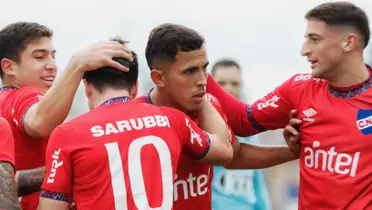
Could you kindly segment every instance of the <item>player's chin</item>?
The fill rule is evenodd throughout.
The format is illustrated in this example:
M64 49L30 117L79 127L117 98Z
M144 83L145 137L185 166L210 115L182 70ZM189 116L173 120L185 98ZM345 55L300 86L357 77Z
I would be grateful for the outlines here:
M202 103L191 103L193 104L189 104L187 107L187 111L190 112L196 112L200 110L202 106Z
M323 72L321 69L315 68L314 68L311 73L312 77L315 78L322 78Z

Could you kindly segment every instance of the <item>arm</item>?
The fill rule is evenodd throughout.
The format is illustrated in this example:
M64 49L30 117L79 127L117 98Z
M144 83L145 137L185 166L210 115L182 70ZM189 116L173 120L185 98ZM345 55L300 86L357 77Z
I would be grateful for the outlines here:
M4 118L0 118L0 210L20 210L21 208L18 199L14 177L14 140L12 134L11 129L8 123Z
M232 161L225 166L225 168L232 169L251 169L264 168L269 167L287 162L296 159L297 157L291 153L287 146L278 147L262 146L246 143L242 143L235 139L235 135L232 134L232 138L231 136L234 152L234 156ZM227 120L224 111L221 107L220 102L216 98L209 94L208 100L212 103L214 107L225 121Z
M251 105L245 104L224 91L210 75L207 82L207 91L215 96L219 101L227 117L228 124L236 135L241 136L249 136L271 129L275 129L282 128L287 125L289 120L288 115L293 106L290 100L293 94L290 93L293 78L288 80L264 97Z
M205 100L202 107L198 113L198 123L200 127L205 131L209 133L211 144L208 152L202 160L203 161L215 165L225 164L227 162L231 161L233 156L233 152L232 147L230 141L230 134L227 126L224 119L220 114L215 108L209 100Z
M38 210L51 210L49 209L58 210L67 210L69 207L67 202L55 200L48 198L40 197L39 203Z
M123 57L131 60L131 55L129 50L121 44L116 42L104 42L92 46L74 55L65 69L57 80L47 92L43 98L35 105L28 109L27 113L25 113L23 122L24 128L27 134L33 137L46 137L50 135L54 128L63 122L69 113L72 103L75 94L85 71L97 69L104 66L111 66L123 70L127 70L127 68L112 60L113 57Z
M40 167L40 168L25 170L17 171L15 178L17 186L18 194L19 196L23 196L27 195L40 191L43 181L45 173L45 167Z
M21 208L18 199L15 182L14 179L14 168L12 164L8 162L0 162L0 210L21 210Z
M59 210L63 210L67 209L72 200L71 201L72 185L72 168L70 154L70 149L66 142L71 138L62 128L58 127L53 131L49 141L46 153L46 168L45 166L46 173L41 188L41 192L39 202L39 210L48 210L52 209Z
M278 147L276 146L264 146L245 143L242 143L237 140L233 142L234 155L233 160L224 167L230 169L254 169L265 168L281 164L290 161L297 159L298 157L291 152L287 146Z
M183 152L191 158L194 159L217 165L225 164L229 162L233 156L232 149L229 139L229 134L227 126L222 118L214 108L209 101L204 101L203 107L198 120L205 127L205 131L201 130L196 123L183 113L178 110L168 108L166 109L171 109L169 113L171 123L177 126L173 126L179 137L183 146Z

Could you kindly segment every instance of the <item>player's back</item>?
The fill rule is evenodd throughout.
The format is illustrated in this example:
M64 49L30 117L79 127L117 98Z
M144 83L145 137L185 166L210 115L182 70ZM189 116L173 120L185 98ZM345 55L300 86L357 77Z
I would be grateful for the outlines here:
M78 209L148 209L152 208L165 209L171 209L173 202L173 177L182 148L178 135L171 126L166 112L161 108L146 104L131 103L117 104L98 108L63 125L62 129L77 139L65 139L70 148L71 163L73 168L73 190L74 200Z
M181 154L174 182L174 210L185 210L192 209L196 206L201 209L206 210L210 210L212 207L212 193L211 186L213 175L213 166L204 162L196 161L185 154ZM225 119L224 113L217 99L212 96L213 95L208 94L208 99L211 103L221 115ZM148 103L153 104L149 93L153 90L151 90L142 96L135 99L136 102L141 103ZM189 116L193 121L197 123L197 116ZM231 137L231 141L236 139Z

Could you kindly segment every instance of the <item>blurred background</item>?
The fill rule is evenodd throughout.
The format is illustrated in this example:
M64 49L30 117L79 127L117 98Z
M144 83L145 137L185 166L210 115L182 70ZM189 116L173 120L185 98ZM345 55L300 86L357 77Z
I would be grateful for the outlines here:
M297 1L293 0L264 0L260 1L246 0L189 0L185 1L167 0L152 1L148 0L127 1L111 0L96 0L84 1L74 0L56 1L36 0L32 1L18 0L1 4L2 10L0 21L0 28L14 21L36 21L53 29L55 34L54 41L57 52L57 62L60 73L64 68L70 56L77 50L95 41L104 40L118 35L130 41L130 47L139 54L140 64L140 94L152 87L144 54L146 42L150 30L159 24L166 22L182 24L197 30L205 37L208 54L211 64L220 58L228 57L237 61L241 66L244 98L247 103L252 102L264 95L295 73L311 71L305 58L301 57L300 50L304 35L305 22L304 17L306 11L326 1L316 0ZM273 209L290 209L296 205L298 182L298 162L294 161L264 171ZM83 87L81 86L76 96L70 118L86 112L88 108L84 95ZM281 131L272 131L259 135L260 143L273 145L284 144ZM371 17L372 13L372 1L363 0L352 1L364 9ZM367 48L365 56L366 62L372 62L372 48Z

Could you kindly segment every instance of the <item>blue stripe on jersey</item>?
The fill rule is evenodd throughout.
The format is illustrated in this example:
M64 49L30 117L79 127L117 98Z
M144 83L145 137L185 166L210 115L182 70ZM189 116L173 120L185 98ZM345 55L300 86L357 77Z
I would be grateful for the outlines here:
M69 194L67 194L55 192L44 190L42 190L40 196L46 198L54 200L67 202L70 203L71 201L71 195Z
M253 113L252 108L250 104L247 109L248 117L249 121L250 121L254 128L260 131L266 131L267 129L258 122L253 116L252 111Z

